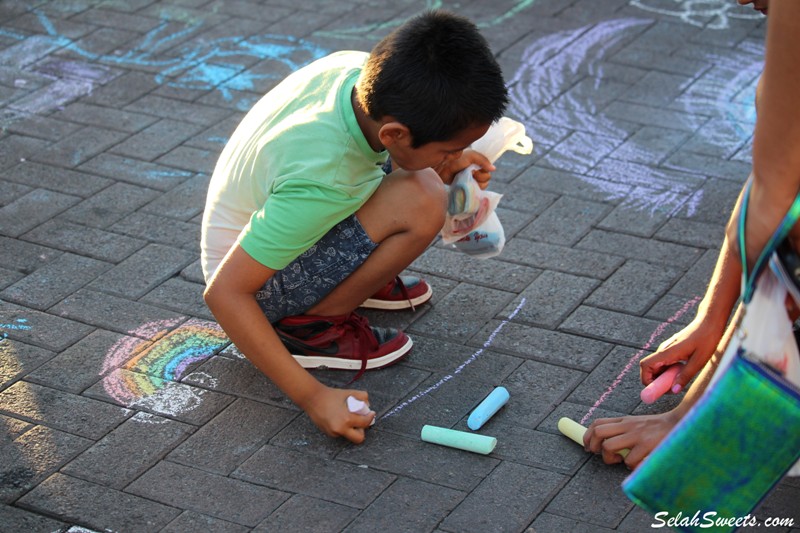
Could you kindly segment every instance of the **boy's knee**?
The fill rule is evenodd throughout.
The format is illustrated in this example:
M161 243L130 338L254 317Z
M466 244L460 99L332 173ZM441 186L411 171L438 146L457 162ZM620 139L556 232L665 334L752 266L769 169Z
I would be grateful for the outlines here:
M408 233L419 239L432 239L443 228L447 206L447 194L445 186L436 172L430 169L415 171L398 170L390 174L372 197L358 212L360 222L375 242L379 242L391 235L399 233Z
M412 172L406 183L410 187L403 201L408 204L415 216L414 220L426 226L431 226L436 233L443 228L447 206L447 189L436 172L430 168Z

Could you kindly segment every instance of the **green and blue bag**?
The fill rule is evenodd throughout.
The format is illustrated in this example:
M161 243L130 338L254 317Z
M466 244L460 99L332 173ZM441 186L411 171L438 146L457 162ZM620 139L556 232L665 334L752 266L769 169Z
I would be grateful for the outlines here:
M784 350L788 343L763 337L762 327L772 327L764 324L788 324L790 337L791 327L782 298L762 295L769 283L762 281L770 276L773 287L780 283L767 266L776 250L800 215L800 194L796 199L782 223L765 248L748 277L744 253L744 223L749 192L749 184L743 199L739 222L739 242L743 265L742 318L714 377L704 393L669 434L622 484L623 491L638 505L653 514L660 524L682 531L733 531L743 526L755 525L756 519L750 514L800 458L800 389L784 377L785 363L779 372L763 360L775 361L775 357L762 354L763 341L780 344L766 351ZM796 368L797 348L792 335L792 352L783 358ZM762 337L762 344L754 351L752 339L754 332ZM761 298L756 316L750 305L754 295Z

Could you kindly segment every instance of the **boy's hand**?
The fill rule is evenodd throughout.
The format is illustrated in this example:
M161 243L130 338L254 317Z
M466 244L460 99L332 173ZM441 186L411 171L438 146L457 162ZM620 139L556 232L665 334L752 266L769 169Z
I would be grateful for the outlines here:
M484 155L471 149L468 149L463 151L459 157L452 159L447 159L440 165L434 169L446 184L451 184L456 174L470 165L474 164L482 167L472 172L473 176L481 189L486 189L491 178L491 174L496 168Z
M369 427L376 415L373 410L367 416L349 412L347 405L347 397L351 396L368 403L368 393L364 391L337 389L324 386L305 407L306 412L314 424L327 435L333 437L343 437L358 445L365 440L365 429Z

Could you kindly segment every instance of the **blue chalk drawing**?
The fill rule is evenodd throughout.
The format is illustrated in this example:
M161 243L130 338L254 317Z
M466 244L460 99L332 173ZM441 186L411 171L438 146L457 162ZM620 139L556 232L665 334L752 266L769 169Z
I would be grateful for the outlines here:
M203 24L195 22L175 31L171 22L165 20L146 34L131 48L118 54L96 54L60 33L51 20L42 11L34 11L46 35L27 36L3 29L0 35L20 42L8 50L0 63L53 80L51 84L11 104L5 120L49 112L90 93L95 86L105 84L119 74L112 67L144 67L155 70L154 79L156 83L178 88L219 92L225 101L234 101L236 91L254 91L260 81L278 79L312 61L326 55L328 51L304 40L290 36L267 34L246 37L236 36L218 38L207 42L193 42L178 46L167 55L161 53L178 41L198 32ZM255 73L238 62L244 58L250 63L271 60L283 66L274 72ZM75 54L84 61L41 60L56 50L66 50ZM239 95L236 104L237 109L245 110L250 108L257 95Z
M233 100L232 91L243 91L255 89L257 81L264 79L280 79L288 72L259 74L246 71L244 66L229 59L246 57L258 60L269 59L285 65L288 71L294 71L312 60L320 58L327 54L326 50L306 41L290 36L267 34L245 37L235 36L218 38L208 42L185 45L161 60L157 58L158 51L167 48L174 41L186 37L201 28L202 24L192 24L179 31L167 33L170 21L163 21L155 28L147 33L135 47L120 55L96 55L83 49L69 39L57 33L43 13L37 12L38 17L50 36L65 48L91 60L112 65L156 67L162 69L154 76L157 83L179 88L206 90L218 90L227 101Z
M150 170L143 173L150 179L156 180L164 178L186 178L190 177L194 174L190 171L172 170Z
M681 179L674 174L693 169L669 168L615 159L613 152L630 134L625 123L603 113L603 103L584 97L572 98L569 89L579 80L586 79L598 86L608 80L605 71L619 44L647 28L654 21L631 18L605 21L536 38L521 54L519 68L509 81L511 100L509 114L523 121L540 147L548 144L537 137L550 135L556 148L546 155L544 162L577 174L582 180L605 193L608 198L638 210L670 216L681 211L693 215L703 196L696 179ZM280 78L329 52L315 44L294 37L269 34L246 37L231 36L202 41L199 37L203 22L180 23L164 20L128 49L111 54L95 54L59 32L51 20L42 11L34 11L46 34L30 36L0 28L0 35L19 42L0 54L0 64L54 81L9 104L1 121L49 112L87 94L119 75L118 67L141 67L153 72L155 83L186 90L215 91L242 112L252 107L259 83ZM718 152L726 159L746 161L755 113L752 98L763 55L759 45L746 42L730 57L708 50L705 57L713 67L706 73L698 60L698 71L685 77L687 89L671 106L683 112L683 131L698 131L692 140L708 153ZM706 28L718 28L712 20L749 19L761 16L735 10L727 0L696 2L686 0L672 2L674 9L664 9L672 0L631 0L630 5L655 12L655 7L695 24L704 15ZM402 19L361 27L315 33L320 36L372 38L402 23ZM498 26L532 6L536 0L517 0L502 15L477 22L482 27ZM426 9L459 8L441 0L419 2ZM263 64L264 60L276 62L281 68L255 69L247 65ZM67 60L49 54L65 49L79 58ZM633 148L640 162L648 156L647 148ZM225 139L216 138L212 140L224 145Z
M30 330L33 328L27 324L27 319L22 318L18 318L12 323L0 323L0 330L20 331ZM2 336L0 336L0 342L2 342L8 337L8 333L2 331Z
M630 124L606 113L604 107L607 102L596 101L592 91L575 98L570 91L579 80L596 88L615 81L604 72L610 60L631 39L651 25L654 21L630 18L610 20L554 33L535 40L522 53L518 70L508 81L511 104L508 111L521 119L535 143L544 144L544 150L549 150L540 163L570 172L612 201L619 201L621 206L653 215L672 216L679 213L692 216L702 201L704 177L696 169L657 164L660 157L645 146L627 147L637 154L637 162L627 160L614 151L630 136ZM667 106L677 122L663 125L678 131L693 132L688 141L702 153L728 159L748 160L747 143L751 139L755 117L754 90L762 64L763 50L760 45L749 43L728 55L706 50L704 60L696 62L696 71L686 75L680 95ZM553 147L549 148L539 139L553 136ZM619 101L625 102L625 86L621 85Z
M321 58L329 52L319 47L295 37L266 34L247 38L231 37L217 39L210 43L196 47L185 47L179 61L165 67L155 78L158 83L180 88L205 90L212 89L219 91L227 102L233 100L233 91L243 91L254 90L258 81L265 79L281 79L289 72L296 70L312 60ZM226 62L226 58L244 56L260 59L269 59L283 64L288 68L280 73L256 74L233 62ZM304 61L298 62L293 58L298 55L304 57Z
M675 17L691 25L717 30L729 29L731 19L750 20L762 18L759 13L744 11L748 9L738 5L734 0L631 0L630 5L653 13Z

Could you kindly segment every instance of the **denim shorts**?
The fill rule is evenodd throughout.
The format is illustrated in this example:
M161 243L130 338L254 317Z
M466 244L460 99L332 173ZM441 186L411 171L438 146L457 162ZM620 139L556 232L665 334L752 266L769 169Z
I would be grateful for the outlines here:
M285 317L303 314L321 300L362 264L377 246L369 237L354 214L335 226L317 242L283 269L275 273L255 296L266 317L273 323Z

